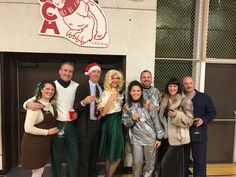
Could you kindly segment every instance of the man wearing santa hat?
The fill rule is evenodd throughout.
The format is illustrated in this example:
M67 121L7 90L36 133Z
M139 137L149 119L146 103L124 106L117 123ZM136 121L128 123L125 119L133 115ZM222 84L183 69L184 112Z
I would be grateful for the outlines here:
M99 133L100 119L101 117L98 110L96 108L96 101L102 93L102 89L100 85L99 86L99 81L101 73L101 68L99 64L93 62L88 65L85 70L85 75L89 76L88 82L87 80L86 83L79 85L76 91L74 103L74 108L78 115L78 122L79 144L79 177L97 177L96 165L96 161L98 152L98 147L99 141L98 137Z

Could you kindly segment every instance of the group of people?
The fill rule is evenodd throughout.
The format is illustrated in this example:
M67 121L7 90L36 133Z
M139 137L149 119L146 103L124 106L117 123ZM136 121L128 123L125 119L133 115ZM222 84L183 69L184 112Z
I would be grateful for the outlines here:
M101 73L101 66L97 63L90 63L85 69L85 74L89 77L87 81L79 84L71 80L73 76L74 68L73 64L69 62L64 62L59 69L59 79L52 81L48 80L42 81L38 84L36 93L34 97L27 100L24 104L24 108L27 110L25 122L25 131L22 141L22 167L32 169L32 177L41 177L45 166L51 156L52 171L53 177L62 177L62 164L63 150L65 147L67 167L67 177L94 177L98 176L96 167L97 157L100 156L106 160L106 166L105 177L112 177L120 163L125 158L125 144L127 140L131 143L133 162L133 173L135 177L139 177L143 176L148 177L187 177L190 153L191 149L193 160L193 169L194 177L206 177L206 158L207 124L215 117L216 113L214 106L209 96L196 90L193 79L189 76L184 78L182 83L175 78L171 78L166 84L164 93L161 95L159 90L151 85L152 81L152 75L150 71L144 70L140 75L140 82L136 80L131 81L128 86L127 93L123 93L124 79L123 75L119 70L112 69L107 72L104 81L104 85L99 84ZM74 109L74 114L68 114ZM183 84L184 90L181 89Z

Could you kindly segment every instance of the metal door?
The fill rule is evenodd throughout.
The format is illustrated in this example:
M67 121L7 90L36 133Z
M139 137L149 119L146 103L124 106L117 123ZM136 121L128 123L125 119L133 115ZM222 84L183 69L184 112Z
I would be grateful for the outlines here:
M207 156L208 162L221 163L233 163L233 155L235 147L234 136L235 136L236 108L236 65L224 64L207 64L206 70L205 87L205 91L212 99L216 107L217 115L213 122L209 125L208 134L208 145Z

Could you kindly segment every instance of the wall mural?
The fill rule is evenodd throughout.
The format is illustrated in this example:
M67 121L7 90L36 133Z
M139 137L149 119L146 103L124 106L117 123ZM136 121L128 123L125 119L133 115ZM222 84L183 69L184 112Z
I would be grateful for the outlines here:
M44 35L56 36L63 37L80 46L91 47L108 47L109 42L108 29L107 19L102 9L97 3L92 0L38 0L41 6L40 11L43 21L40 29L39 34Z

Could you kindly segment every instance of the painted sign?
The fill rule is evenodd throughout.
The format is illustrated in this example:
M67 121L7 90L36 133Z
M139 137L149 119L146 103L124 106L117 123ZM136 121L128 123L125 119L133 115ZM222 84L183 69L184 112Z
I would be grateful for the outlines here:
M106 17L103 11L99 6L99 5L92 0L39 0L41 7L40 12L43 19L39 34L46 35L63 37L80 46L93 47L108 47L109 41L108 30L108 26Z

